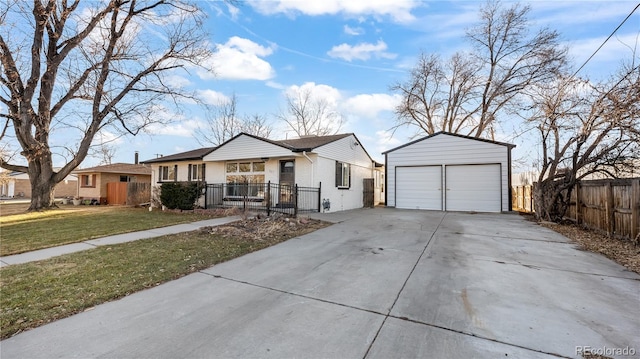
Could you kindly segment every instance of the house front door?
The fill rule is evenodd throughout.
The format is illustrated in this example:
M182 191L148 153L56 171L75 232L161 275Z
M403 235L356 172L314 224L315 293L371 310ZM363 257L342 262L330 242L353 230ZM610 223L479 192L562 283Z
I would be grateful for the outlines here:
M279 176L280 192L279 196L281 204L288 204L293 203L293 187L295 184L295 164L294 160L281 160L280 165Z

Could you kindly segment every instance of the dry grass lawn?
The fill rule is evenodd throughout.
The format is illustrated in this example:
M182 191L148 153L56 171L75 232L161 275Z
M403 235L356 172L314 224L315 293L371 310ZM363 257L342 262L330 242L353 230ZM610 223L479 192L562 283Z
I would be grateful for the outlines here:
M170 281L211 266L319 229L330 225L324 222L308 219L291 219L282 217L277 218L245 220L218 227L209 227L196 231L131 242L74 253L42 261L4 267L0 269L0 338L4 339L26 330L90 309L94 306L126 296L132 293Z

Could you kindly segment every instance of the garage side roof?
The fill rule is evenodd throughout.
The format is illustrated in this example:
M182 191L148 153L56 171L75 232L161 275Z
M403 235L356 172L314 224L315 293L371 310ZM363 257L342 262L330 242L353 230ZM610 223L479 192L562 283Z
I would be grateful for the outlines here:
M480 138L457 134L444 131L440 131L429 136L424 137L407 143L381 153L386 154L422 141L427 140L436 136L441 135L446 135L458 137L473 140L504 146L508 147L510 149L516 147L516 145L507 143L501 142Z

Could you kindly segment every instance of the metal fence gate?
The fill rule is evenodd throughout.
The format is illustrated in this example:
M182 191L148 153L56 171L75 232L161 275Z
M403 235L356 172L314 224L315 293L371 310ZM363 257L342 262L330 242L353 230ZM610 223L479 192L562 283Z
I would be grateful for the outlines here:
M209 209L216 208L232 208L234 207L246 210L266 211L268 216L272 212L277 212L295 215L299 213L312 212L320 212L321 199L321 187L301 187L297 185L284 185L269 182L267 183L233 183L207 184L205 192L205 208Z

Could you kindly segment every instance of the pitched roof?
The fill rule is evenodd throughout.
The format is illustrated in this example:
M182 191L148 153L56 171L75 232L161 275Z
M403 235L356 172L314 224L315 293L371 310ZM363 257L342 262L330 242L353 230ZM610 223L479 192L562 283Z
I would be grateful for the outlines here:
M341 134L322 136L307 136L295 139L291 139L275 141L290 147L294 151L313 150L313 149L327 144L346 137L353 135L352 133L344 133L346 134Z
M74 173L113 173L132 174L147 175L151 175L151 168L143 164L116 163L115 163L113 164L105 165L75 170Z
M444 131L441 131L425 137L423 137L418 139L404 144L381 153L386 154L397 150L416 143L443 134L462 138L484 142L505 146L509 148L513 148L517 145L501 142L480 138L463 135L455 133L452 133Z
M218 147L206 147L179 153L161 157L144 161L141 161L142 164L164 162L178 161L195 160L201 160L205 156L215 150Z

